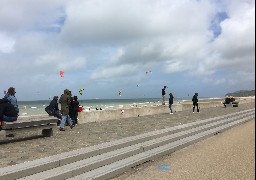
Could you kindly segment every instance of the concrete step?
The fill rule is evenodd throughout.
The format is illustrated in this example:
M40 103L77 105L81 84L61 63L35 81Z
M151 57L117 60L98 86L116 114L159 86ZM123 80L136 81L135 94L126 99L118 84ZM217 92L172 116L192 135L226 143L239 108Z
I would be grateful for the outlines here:
M27 162L4 168L0 168L0 179L17 179L51 169L58 167L62 167L67 164L73 163L77 161L80 161L84 159L93 158L98 155L106 153L111 153L113 151L129 146L158 138L197 127L209 124L209 123L216 122L227 119L229 121L234 121L234 120L255 114L255 109L249 109L251 110L242 111L218 117L208 119L182 125L161 130L146 133L136 136L134 136L97 145L80 149L78 150L68 152L32 161ZM131 154L134 152L126 152ZM111 163L107 159L106 162ZM124 155L120 155L121 158Z
M156 148L140 153L110 164L105 166L100 167L91 171L85 173L71 178L68 179L70 180L98 180L109 179L121 174L126 171L135 166L151 160L153 160L157 158L173 152L200 141L219 132L221 132L238 125L243 123L255 117L254 116L248 117L247 117L240 120L234 121L216 128L205 131L176 141Z

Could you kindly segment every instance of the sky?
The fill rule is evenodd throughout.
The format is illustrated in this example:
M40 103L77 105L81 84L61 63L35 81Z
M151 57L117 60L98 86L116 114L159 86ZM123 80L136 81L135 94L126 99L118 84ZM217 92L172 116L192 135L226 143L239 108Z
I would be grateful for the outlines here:
M255 90L255 0L249 0L98 0L0 0L0 92L4 97L4 92L11 86L16 88L17 101L46 100L56 95L60 96L66 88L71 90L73 95L77 95L79 99L157 98L161 98L161 90L166 84L168 93L172 92L176 98L192 97L195 92L199 92L199 97L224 97L226 93L241 90ZM64 71L64 77L60 77L60 71ZM79 95L80 88L84 89L83 94ZM123 93L119 96L118 91Z

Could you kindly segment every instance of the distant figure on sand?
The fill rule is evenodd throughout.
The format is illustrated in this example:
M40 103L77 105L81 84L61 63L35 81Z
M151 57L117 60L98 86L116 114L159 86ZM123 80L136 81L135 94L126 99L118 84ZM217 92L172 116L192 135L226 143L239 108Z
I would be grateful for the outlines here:
M57 123L57 126L61 125L60 124L60 122L62 118L62 116L59 110L58 103L58 96L54 96L52 101L50 103L45 109L45 111L50 115L48 116L53 116L58 118L59 119Z
M164 86L162 89L162 105L165 105L165 100L166 88L168 87Z
M0 99L0 120L8 122L12 122L17 121L18 115L18 113L15 108L9 101L8 99L4 98L2 99Z
M169 96L169 102L170 114L173 114L172 106L174 97L172 93L169 94L170 98Z
M198 100L198 93L195 93L192 99L193 103L193 112L194 114L195 106L197 107L197 111L199 114Z
M65 89L64 92L64 94L62 94L59 100L59 102L61 105L61 111L62 117L60 127L60 131L65 131L64 127L66 122L67 121L71 129L74 127L73 124L73 123L70 117L69 116L69 108L71 93L72 92L67 89Z

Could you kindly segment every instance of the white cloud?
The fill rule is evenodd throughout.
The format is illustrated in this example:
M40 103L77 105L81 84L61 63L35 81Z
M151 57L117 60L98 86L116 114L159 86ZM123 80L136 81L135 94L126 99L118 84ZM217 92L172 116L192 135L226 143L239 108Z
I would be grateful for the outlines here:
M4 33L2 33L0 32L0 54L1 52L4 53L12 53L14 50L15 40L13 38L9 37Z
M141 73L148 69L155 70L152 82L166 84L161 81L169 81L168 74L174 74L183 73L184 77L197 79L205 85L209 84L217 86L227 83L234 87L240 88L241 82L248 87L255 83L255 2L251 0L213 1L207 0L203 1L191 0L108 0L78 1L80 0L65 1L37 0L39 1L25 0L21 3L16 0L1 0L0 5L0 63L0 75L7 74L9 69L13 69L13 76L29 80L33 75L33 78L52 77L51 84L59 84L53 77L61 69L73 75L78 74L93 79L96 85L97 80L107 82L121 79L125 81L141 79ZM220 33L216 38L212 28L212 23L217 14L222 13L227 14L228 18L215 25L221 28ZM182 82L183 78L176 81Z

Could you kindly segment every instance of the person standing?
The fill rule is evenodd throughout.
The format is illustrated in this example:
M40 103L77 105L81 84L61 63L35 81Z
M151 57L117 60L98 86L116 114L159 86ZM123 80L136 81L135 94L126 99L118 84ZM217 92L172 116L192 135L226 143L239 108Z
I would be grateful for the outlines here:
M165 100L166 88L168 87L164 86L162 89L162 105L165 105Z
M195 93L192 99L193 103L193 112L194 114L195 106L197 107L197 112L199 112L198 101L198 93Z
M73 125L77 124L78 112L79 102L77 96L74 96L71 102L70 103L70 116L73 121Z
M60 131L65 131L64 127L66 122L67 121L71 129L74 127L73 124L73 123L70 117L69 116L69 108L71 93L68 89L65 89L64 92L64 94L62 94L59 100L59 102L61 105L61 111L62 117L60 125Z
M169 96L169 102L170 114L173 114L172 106L174 97L172 93L169 94L170 98Z

